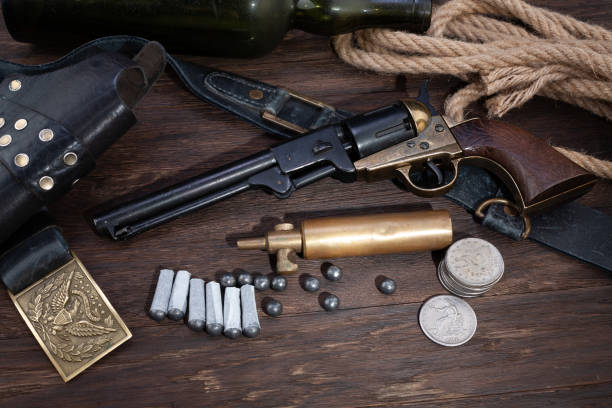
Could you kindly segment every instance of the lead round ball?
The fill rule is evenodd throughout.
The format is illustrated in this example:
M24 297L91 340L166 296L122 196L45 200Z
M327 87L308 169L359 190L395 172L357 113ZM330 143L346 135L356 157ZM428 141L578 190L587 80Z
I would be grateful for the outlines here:
M166 313L162 310L153 310L149 312L150 317L155 320L159 322L160 322L166 317Z
M168 318L175 321L178 321L184 318L184 313L182 310L178 309L170 309L167 314Z
M236 286L236 280L232 273L226 272L228 273L223 273L220 278L220 282L221 286L226 287L232 287Z
M320 288L320 280L315 277L310 276L305 279L303 285L303 289L306 291L311 292L315 292L319 290Z
M323 265L323 273L326 279L330 281L339 281L342 277L343 273L341 268L336 265L330 263L326 263L324 264Z
M262 291L267 290L270 286L270 281L268 277L264 275L259 275L255 277L254 281L254 285L257 290Z
M378 289L384 294L392 294L396 291L397 287L396 283L393 279L389 278L385 278L379 282Z
M196 320L188 321L188 326L191 330L201 332L199 331L203 331L205 327L205 323L204 320L201 320L200 319Z
M287 285L287 278L281 275L277 275L276 277L275 275L271 282L271 288L276 291L283 291L286 289Z
M242 286L249 284L249 285L253 283L253 279L252 275L248 272L247 271L243 271L238 274L237 280L239 285Z
M264 307L264 309L265 313L272 317L277 317L281 315L283 310L283 307L281 302L277 300L273 299L272 299L268 301L267 301Z
M236 328L231 328L233 329L229 329L224 332L225 336L231 339L235 339L239 337L242 333L242 332L240 329Z
M331 294L329 294L323 298L322 304L323 308L327 311L334 311L338 309L340 302L339 298L335 295Z
M213 336L217 336L221 334L223 330L223 326L222 325L218 323L213 323L215 324L207 324L206 326L206 330L209 335Z
M251 326L244 329L243 332L244 335L249 338L253 338L257 337L260 333L260 328L257 326Z

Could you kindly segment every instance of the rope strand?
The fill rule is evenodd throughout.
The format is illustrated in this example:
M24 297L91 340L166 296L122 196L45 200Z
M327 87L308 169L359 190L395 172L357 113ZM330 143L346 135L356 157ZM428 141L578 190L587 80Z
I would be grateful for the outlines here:
M426 36L383 29L369 29L334 37L333 44L340 58L356 67L381 73L450 74L470 83L446 99L445 106L446 115L456 122L462 121L468 105L484 97L489 116L501 117L509 111L523 105L536 94L579 106L612 121L612 32L558 13L531 5L522 0L451 0L434 11L431 26ZM571 160L600 177L612 179L612 162L560 147L554 147ZM521 26L511 23L508 19L520 22Z

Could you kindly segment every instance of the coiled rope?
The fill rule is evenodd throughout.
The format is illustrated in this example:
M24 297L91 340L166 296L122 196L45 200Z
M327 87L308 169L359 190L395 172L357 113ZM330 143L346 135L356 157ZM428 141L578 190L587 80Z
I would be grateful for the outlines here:
M535 95L543 96L573 104L612 121L612 32L598 26L585 23L568 16L533 6L521 0L452 0L434 10L431 26L426 36L383 29L368 29L338 36L333 39L334 48L342 60L356 67L381 73L438 74L450 74L468 82L467 86L447 98L444 112L454 121L462 121L467 106L485 96L489 117L501 117L510 110L521 106ZM612 162L595 158L586 154L560 147L554 147L571 160L599 177L612 179Z

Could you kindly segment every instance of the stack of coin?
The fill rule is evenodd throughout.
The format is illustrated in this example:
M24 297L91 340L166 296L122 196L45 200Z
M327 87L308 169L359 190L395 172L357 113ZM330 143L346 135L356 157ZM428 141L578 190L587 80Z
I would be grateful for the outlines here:
M476 238L465 238L454 243L448 250L444 258L438 266L438 276L441 283L449 292L462 297L474 297L485 293L503 277L504 265L500 252L491 244L484 240Z

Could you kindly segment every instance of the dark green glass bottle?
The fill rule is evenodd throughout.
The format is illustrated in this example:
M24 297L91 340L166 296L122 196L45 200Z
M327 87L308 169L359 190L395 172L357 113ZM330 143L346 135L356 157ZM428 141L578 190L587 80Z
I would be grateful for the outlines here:
M429 25L431 14L431 0L2 0L2 9L7 26L13 38L19 41L38 43L64 41L75 42L107 35L129 34L159 41L171 51L211 55L246 57L261 55L275 48L289 29L296 28L317 34L332 35L368 27L389 27L419 32L425 31Z

